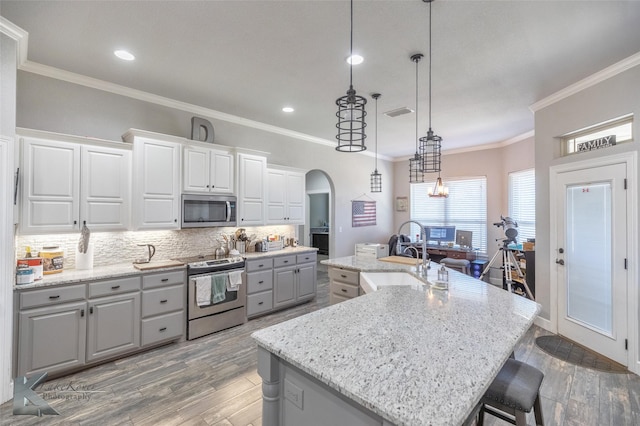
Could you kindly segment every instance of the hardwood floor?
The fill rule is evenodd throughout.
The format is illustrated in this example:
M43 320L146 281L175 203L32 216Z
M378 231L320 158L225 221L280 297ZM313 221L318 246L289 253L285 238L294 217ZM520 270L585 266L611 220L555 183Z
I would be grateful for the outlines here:
M243 325L192 341L169 345L141 354L105 364L71 375L49 381L36 390L61 415L40 417L12 415L12 402L0 405L0 425L176 425L261 426L261 380L256 371L256 346L250 336L253 331L328 306L328 280L326 266L318 265L318 296L312 302L250 321ZM548 356L534 345L535 337L548 332L533 326L516 349L516 357L540 368L546 374L541 389L543 411L547 425L640 425L640 379L637 375L602 373L575 366ZM484 424L491 425L509 424L487 415ZM534 424L532 414L527 420Z

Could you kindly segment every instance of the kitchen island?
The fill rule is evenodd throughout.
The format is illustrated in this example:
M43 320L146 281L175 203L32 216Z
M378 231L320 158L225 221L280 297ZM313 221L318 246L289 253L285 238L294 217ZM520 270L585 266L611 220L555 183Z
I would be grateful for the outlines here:
M253 333L258 343L258 371L263 380L263 424L268 425L306 424L392 425L461 425L472 415L486 389L511 353L515 345L531 325L540 308L536 303L487 284L472 277L451 271L449 290L436 290L425 282L435 280L437 272L433 268L420 286L379 286L377 291L339 303L329 307ZM388 270L385 262L369 261L372 271Z

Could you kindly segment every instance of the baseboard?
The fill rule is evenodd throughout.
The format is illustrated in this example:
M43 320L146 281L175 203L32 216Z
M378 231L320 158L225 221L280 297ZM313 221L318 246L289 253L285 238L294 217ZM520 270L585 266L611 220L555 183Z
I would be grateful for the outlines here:
M550 332L555 333L557 332L553 329L551 321L546 319L539 316L538 315L534 321L534 324Z

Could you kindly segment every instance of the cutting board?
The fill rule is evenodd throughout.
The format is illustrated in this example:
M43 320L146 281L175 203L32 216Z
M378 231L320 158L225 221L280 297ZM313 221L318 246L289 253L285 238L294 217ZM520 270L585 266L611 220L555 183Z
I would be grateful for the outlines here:
M389 256L387 257L379 258L376 260L395 263L410 265L415 266L417 261L417 259L408 257L398 256Z
M149 270L165 268L172 267L184 266L184 263L178 261L172 260L168 260L164 261L153 261L149 263L139 264L133 264L134 267L139 270Z

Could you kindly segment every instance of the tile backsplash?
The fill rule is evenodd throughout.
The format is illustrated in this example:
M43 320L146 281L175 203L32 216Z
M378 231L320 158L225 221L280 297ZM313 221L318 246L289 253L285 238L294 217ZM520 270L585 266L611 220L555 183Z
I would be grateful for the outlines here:
M165 260L173 258L194 256L202 254L213 254L215 249L220 246L223 241L223 235L231 236L239 228L224 227L214 228L188 229L171 231L143 231L109 232L91 233L89 241L94 247L94 267L122 263L127 263L144 256L145 248L137 244L153 244L157 250L153 260ZM76 250L80 237L80 232L68 234L29 235L18 235L15 239L16 256L20 258L24 256L26 246L30 246L34 256L45 246L58 246L64 253L64 269L75 269ZM244 227L247 236L254 234L259 240L271 234L282 235L286 238L295 237L295 226L289 225L274 226Z

